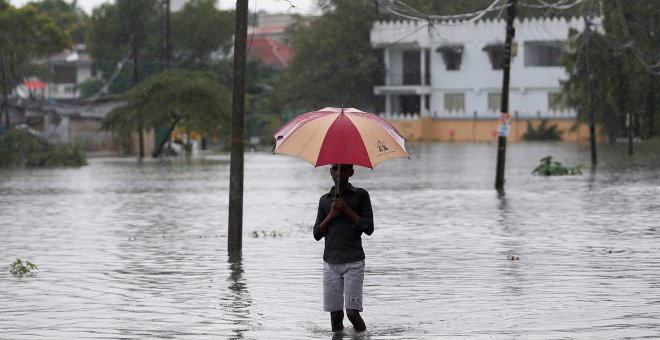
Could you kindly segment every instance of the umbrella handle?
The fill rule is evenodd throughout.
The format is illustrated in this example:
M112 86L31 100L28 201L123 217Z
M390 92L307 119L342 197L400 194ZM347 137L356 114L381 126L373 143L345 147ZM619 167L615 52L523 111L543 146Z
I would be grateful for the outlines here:
M340 186L341 180L341 164L338 164L338 177L337 182L335 188L335 198L340 198L341 196L341 190Z

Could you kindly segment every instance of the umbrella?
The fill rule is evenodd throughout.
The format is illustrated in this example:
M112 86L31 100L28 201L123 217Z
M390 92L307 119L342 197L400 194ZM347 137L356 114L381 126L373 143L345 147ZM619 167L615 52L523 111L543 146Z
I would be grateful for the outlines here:
M39 89L43 90L46 87L44 83L38 80L25 80L23 84L26 88L30 90L35 89Z
M320 110L302 114L288 122L273 135L277 142L272 151L276 154L284 154L301 158L315 166L319 166L331 164L350 164L362 166L372 169L379 164L387 160L397 158L409 158L404 145L405 140L398 131L385 120L376 115L353 108L339 108L327 107Z

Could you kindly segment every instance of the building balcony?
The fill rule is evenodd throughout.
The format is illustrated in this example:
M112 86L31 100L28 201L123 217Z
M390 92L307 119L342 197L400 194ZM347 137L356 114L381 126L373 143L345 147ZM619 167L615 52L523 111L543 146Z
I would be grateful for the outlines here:
M402 95L406 94L415 95L427 95L431 94L431 86L427 85L383 85L379 86L374 86L374 95Z

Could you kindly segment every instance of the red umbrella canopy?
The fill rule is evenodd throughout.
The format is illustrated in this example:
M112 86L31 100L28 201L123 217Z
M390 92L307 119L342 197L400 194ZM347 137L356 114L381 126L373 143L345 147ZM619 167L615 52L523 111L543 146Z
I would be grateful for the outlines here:
M276 144L273 150L274 154L283 154L295 156L303 159L315 166L320 166L330 164L351 164L372 168L386 160L397 158L409 158L404 145L405 140L396 129L379 116L352 108L337 108L327 107L321 110L305 113L291 120L275 133Z
M25 80L23 84L26 88L30 90L35 89L40 89L42 90L46 88L45 84L42 82L38 80Z

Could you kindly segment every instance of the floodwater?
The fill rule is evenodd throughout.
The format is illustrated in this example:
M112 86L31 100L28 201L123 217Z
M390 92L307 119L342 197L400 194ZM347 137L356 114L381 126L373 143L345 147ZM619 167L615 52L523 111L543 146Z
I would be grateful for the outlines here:
M0 339L331 339L329 314L322 312L321 278L323 243L314 241L311 231L319 196L331 187L327 166L317 169L296 158L249 152L245 158L243 256L230 262L227 254L228 156L219 155L186 160L138 162L134 159L96 158L80 169L0 170ZM627 157L624 146L599 145L599 171L590 172L588 146L572 144L508 144L505 195L494 191L495 144L410 144L411 160L390 160L374 170L358 169L352 182L370 190L375 216L375 233L363 241L367 256L363 315L369 330L357 335L345 319L346 331L334 339L431 339L440 338L539 339L591 339L658 338L660 334L660 154L657 149L639 149L634 157ZM546 154L567 165L587 165L582 176L538 177L530 173ZM40 267L35 276L18 278L9 274L9 266L17 256Z

